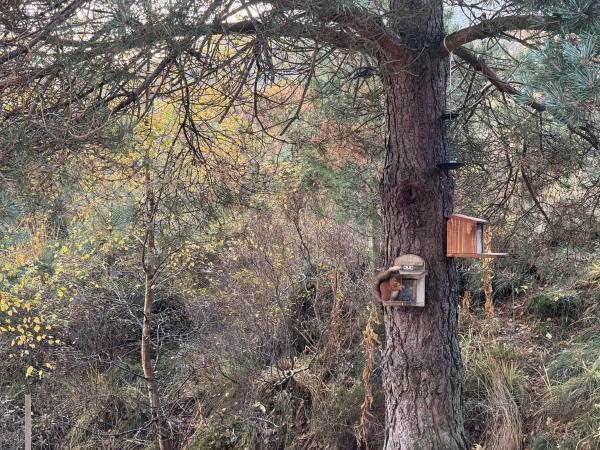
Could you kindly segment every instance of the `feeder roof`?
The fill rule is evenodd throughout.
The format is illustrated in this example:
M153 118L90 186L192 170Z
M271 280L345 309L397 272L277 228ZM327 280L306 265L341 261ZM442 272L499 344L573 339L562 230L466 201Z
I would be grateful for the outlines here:
M394 265L386 270L389 272L395 272L401 275L423 275L427 273L424 259L416 255L411 254L408 254L397 257L394 261Z
M460 214L453 214L448 217L448 219L454 219L472 222L477 223L488 223L487 219L477 218Z

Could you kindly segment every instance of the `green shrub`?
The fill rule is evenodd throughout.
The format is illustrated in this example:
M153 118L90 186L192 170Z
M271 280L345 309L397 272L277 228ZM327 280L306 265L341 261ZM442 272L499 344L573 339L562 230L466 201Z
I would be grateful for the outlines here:
M542 434L543 435L536 436L533 441L531 448L531 450L558 450L559 448L558 444L554 438L548 435Z
M591 339L581 344L575 345L568 350L564 350L558 354L555 358L549 365L546 371L548 378L552 381L563 382L571 378L581 375L586 367L589 367L600 361L600 338L596 337L595 339Z
M507 268L501 269L497 265L492 265L490 269L492 273L492 287L495 299L509 299L512 293L517 297L522 291L522 286L530 284L530 278L527 273ZM482 282L483 274L481 261L477 261L466 266L462 267L460 271L464 288L473 294L472 302L475 304L485 301Z
M209 427L202 430L197 431L191 441L185 448L185 450L227 450L232 448L230 438L225 430Z
M565 320L574 320L578 318L582 311L583 304L578 292L570 290L569 291L557 290L548 290L538 295L532 299L529 305L529 311L542 319L551 318L561 318Z

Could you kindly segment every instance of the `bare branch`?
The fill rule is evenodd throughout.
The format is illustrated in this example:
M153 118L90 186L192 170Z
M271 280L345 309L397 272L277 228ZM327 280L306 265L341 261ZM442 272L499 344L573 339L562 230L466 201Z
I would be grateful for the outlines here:
M496 72L489 67L483 58L466 48L461 47L454 50L454 53L469 64L473 69L479 72L483 75L500 91L511 95L519 103L527 105L538 111L545 111L547 107L531 98L525 100L522 93L520 92L510 84L500 79Z
M482 39L500 35L509 31L526 30L535 30L554 31L558 29L561 23L559 19L542 16L523 16L515 15L499 17L462 29L448 35L440 46L440 53L445 54L455 51L467 43Z

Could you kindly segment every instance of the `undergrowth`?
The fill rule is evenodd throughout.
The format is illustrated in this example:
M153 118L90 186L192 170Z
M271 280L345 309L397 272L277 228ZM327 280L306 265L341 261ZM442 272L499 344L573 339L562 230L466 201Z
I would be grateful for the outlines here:
M517 450L521 448L522 434L522 407L526 400L525 382L523 374L519 367L520 356L514 348L494 341L488 342L483 341L480 336L475 336L471 330L463 336L462 347L463 359L465 370L465 425L467 435L472 444L488 449L496 449Z
M545 425L533 441L532 450L566 449L571 450L600 448L600 325L598 321L600 310L598 303L593 303L583 315L580 321L583 327L574 338L571 346L557 354L545 370L546 391L539 414L541 422ZM593 299L597 292L591 291L590 295Z
M582 299L577 291L571 290L550 289L535 296L531 301L529 305L530 312L543 319L552 318L561 318L566 322L576 320L580 315L582 311Z

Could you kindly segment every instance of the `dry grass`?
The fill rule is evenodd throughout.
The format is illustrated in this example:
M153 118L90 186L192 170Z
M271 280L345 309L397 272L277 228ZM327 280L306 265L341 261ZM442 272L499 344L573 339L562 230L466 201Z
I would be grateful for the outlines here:
M600 260L596 260L591 266L586 276L582 281L582 285L583 284L590 288L594 290L600 290Z
M597 338L576 344L569 349L561 352L549 366L546 375L547 390L540 412L540 418L549 434L547 439L541 434L537 441L537 449L550 449L554 444L566 449L600 449L600 340Z
M518 365L519 355L512 349L492 341L486 343L478 336L468 333L463 339L463 352L466 376L465 389L466 424L467 434L472 443L483 449L521 450L522 446L523 432L521 411L525 396L524 379Z
M489 384L486 388L487 392L488 410L488 414L491 419L488 426L485 448L490 449L520 450L522 446L522 421L520 409L515 398L513 390L517 382L515 378L519 376L517 366L512 362L503 362L490 372Z

